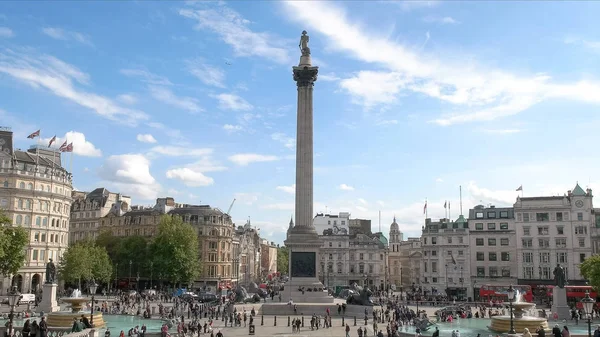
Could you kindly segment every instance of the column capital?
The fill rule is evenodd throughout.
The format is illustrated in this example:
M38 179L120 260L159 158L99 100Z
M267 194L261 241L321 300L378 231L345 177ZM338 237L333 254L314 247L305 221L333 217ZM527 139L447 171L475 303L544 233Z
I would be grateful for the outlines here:
M302 67L293 67L293 77L296 82L298 87L304 87L313 86L315 81L317 80L318 67L312 67L304 66Z

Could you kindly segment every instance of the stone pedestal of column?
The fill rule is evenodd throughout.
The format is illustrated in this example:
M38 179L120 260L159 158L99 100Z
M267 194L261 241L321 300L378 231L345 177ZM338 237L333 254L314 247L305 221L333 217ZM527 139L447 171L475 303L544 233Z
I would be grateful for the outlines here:
M58 284L54 284L44 283L43 286L43 290L42 299L39 305L39 311L43 311L45 313L49 313L53 312L60 311L60 305L59 307L56 297Z
M552 290L553 294L552 315L557 312L559 321L564 319L569 320L571 316L571 311L567 301L566 289L555 286Z

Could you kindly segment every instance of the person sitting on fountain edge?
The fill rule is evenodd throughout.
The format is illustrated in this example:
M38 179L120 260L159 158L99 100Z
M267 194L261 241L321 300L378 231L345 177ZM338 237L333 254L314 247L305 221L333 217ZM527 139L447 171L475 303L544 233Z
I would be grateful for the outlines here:
M91 324L90 324L89 320L86 316L82 314L81 317L81 321L83 324L84 328L92 328Z

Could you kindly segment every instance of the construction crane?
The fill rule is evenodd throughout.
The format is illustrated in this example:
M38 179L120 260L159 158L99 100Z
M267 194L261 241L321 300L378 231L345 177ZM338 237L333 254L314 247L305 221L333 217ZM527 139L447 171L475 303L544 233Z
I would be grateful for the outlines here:
M228 209L226 213L228 215L230 215L230 211L232 210L232 206L233 207L236 200L235 198L234 198Z

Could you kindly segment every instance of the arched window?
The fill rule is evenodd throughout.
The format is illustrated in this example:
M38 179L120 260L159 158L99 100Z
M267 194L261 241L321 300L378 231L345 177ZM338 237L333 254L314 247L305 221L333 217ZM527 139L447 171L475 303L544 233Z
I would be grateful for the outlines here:
M48 218L46 217L44 217L42 221L42 225L45 227L49 226L48 225Z
M24 220L24 225L29 225L30 227L31 223L31 217L29 215L25 215Z
M24 182L20 182L19 184L19 188L24 189L25 189L25 183Z
M21 225L22 223L22 215L17 215L16 218L16 225Z
M55 219L52 219L51 222L51 227L55 227Z
M4 182L4 187L7 188L9 187L9 183L6 179Z
M51 192L51 188L50 185L46 185L46 192L49 192L47 193Z
M18 207L19 209L23 209L24 207L24 200L22 199L18 199Z
M36 226L41 226L41 217L37 216L36 219Z
M28 183L27 187L29 190L33 190L33 184L32 183Z
M26 201L26 209L30 210L31 208L32 210L32 200L28 199Z

